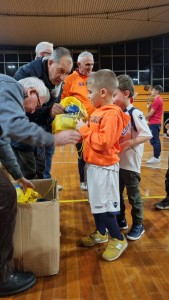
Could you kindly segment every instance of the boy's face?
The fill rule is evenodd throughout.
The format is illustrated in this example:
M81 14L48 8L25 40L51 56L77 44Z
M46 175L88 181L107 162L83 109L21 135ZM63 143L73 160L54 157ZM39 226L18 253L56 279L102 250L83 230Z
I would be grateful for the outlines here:
M102 106L101 105L101 100L100 91L95 88L94 85L95 84L89 83L91 84L87 84L88 92L88 96L91 101L92 105L97 108L98 107Z
M155 96L160 93L159 92L159 91L154 88L152 88L151 91L151 96Z
M124 92L120 91L122 90L116 89L114 93L113 94L113 103L115 103L115 104L123 109L123 108L125 105L125 96Z

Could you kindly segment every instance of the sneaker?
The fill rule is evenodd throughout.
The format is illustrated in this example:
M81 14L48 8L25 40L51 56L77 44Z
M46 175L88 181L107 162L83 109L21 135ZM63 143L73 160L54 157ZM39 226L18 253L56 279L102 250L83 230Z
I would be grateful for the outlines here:
M169 209L169 198L167 198L163 199L161 202L155 203L154 204L155 208L163 210L168 209Z
M132 240L137 240L143 235L145 231L143 225L132 225L132 226L128 234L127 235L127 239Z
M80 185L80 189L86 191L88 190L87 185L87 183L85 182L81 182Z
M117 259L124 251L127 248L128 244L126 239L123 234L123 240L120 240L113 238L110 239L108 245L106 249L102 255L102 258L108 261L112 261Z
M120 230L124 230L128 229L128 225L126 219L122 220L118 220L117 218L117 220L119 227Z
M155 164L160 162L161 160L160 156L159 158L152 157L151 159L150 157L150 159L146 161L146 163L151 164Z
M62 186L57 184L57 189L58 191L62 190Z
M95 232L87 236L86 236L80 240L81 245L87 247L93 246L100 243L104 243L108 241L108 236L106 232L105 235L100 234L100 232L99 231L95 231Z

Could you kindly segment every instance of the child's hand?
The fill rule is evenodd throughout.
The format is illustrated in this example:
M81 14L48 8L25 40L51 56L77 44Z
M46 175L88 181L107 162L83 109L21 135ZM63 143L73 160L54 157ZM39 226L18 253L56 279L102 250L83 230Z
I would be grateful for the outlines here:
M129 141L126 141L120 144L120 153L121 153L131 148L132 146L132 140L127 140Z
M79 120L77 120L76 125L76 130L80 130L81 127L85 125L87 125L87 123L86 123L81 119Z

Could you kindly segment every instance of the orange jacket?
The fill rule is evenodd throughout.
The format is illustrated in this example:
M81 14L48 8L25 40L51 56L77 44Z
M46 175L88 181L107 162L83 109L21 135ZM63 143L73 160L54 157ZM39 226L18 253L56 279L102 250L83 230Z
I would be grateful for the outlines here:
M64 81L63 90L61 97L61 99L62 99L69 96L73 96L80 100L81 102L84 106L87 111L89 117L91 114L95 109L91 103L89 98L88 97L88 92L86 84L86 82L88 78L87 76L84 76L77 71L74 71L74 72L66 77Z
M80 130L79 130L81 135L84 142L83 158L87 163L96 165L101 166L109 166L114 164L118 162L119 158L118 154L120 151L119 139L124 128L126 127L130 120L130 118L127 114L123 113L121 109L113 104L111 105L107 105L97 109L93 112L89 119L89 124L82 126Z

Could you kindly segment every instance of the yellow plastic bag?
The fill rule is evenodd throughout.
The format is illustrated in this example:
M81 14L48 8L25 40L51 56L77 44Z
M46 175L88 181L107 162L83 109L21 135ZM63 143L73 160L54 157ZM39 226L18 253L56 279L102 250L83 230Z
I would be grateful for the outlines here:
M16 187L17 198L17 202L20 203L32 203L38 201L36 200L43 197L37 192L31 188L27 188L26 192L24 193L23 189L22 188L22 187L17 186L19 187Z
M52 123L52 133L57 133L55 132L71 129L75 129L77 119L82 119L87 122L88 116L87 112L83 105L77 98L73 97L66 97L59 103L65 108L70 105L74 105L78 106L79 110L80 111L76 114L67 113L63 114L57 115Z

